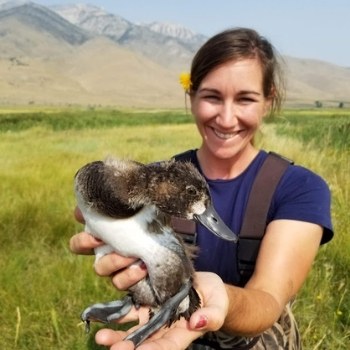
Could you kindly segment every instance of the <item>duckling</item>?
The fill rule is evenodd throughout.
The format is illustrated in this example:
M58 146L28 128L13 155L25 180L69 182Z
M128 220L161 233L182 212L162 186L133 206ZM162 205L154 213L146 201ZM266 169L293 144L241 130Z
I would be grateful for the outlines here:
M85 220L85 230L105 242L104 246L95 249L96 260L108 253L114 251L124 256L137 258L147 266L148 275L128 290L128 294L125 299L93 305L84 310L81 317L89 331L89 321L98 321L106 323L119 319L128 313L134 304L137 308L141 305L150 307L150 321L129 335L126 339L131 340L137 346L153 333L165 325L169 326L181 317L188 320L193 312L200 307L200 299L193 285L193 267L190 254L180 237L176 234L171 226L171 216L200 222L215 234L224 239L236 242L237 237L222 221L212 206L207 183L195 167L190 162L175 162L174 160L146 165L130 160L110 158L105 161L96 161L83 166L75 175L75 192L78 206Z

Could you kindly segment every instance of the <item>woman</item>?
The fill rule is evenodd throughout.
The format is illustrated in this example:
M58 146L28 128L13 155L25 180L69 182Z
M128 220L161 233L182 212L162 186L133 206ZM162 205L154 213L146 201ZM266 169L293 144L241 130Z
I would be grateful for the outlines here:
M202 300L203 307L195 312L188 323L183 320L178 321L173 327L159 331L139 347L139 349L186 349L194 340L204 335L206 340L197 342L210 345L191 344L192 349L300 349L299 336L289 306L305 280L315 258L320 244L329 241L333 236L330 215L330 194L326 183L317 175L302 167L290 165L280 182L274 195L268 216L266 231L262 241L253 275L244 286L240 286L240 277L236 267L237 245L215 238L202 227L198 227L199 255L195 262L196 272L195 283ZM266 151L258 150L254 145L254 137L265 116L278 110L282 96L278 62L273 47L267 40L251 29L237 28L217 34L203 45L193 59L191 70L191 83L188 90L193 115L202 140L200 148L191 152L191 160L204 175L209 185L215 206L219 214L235 233L240 231L249 192L258 171L267 155ZM104 276L113 275L112 281L118 289L126 289L147 274L146 267L132 264L135 260L111 254L102 258L95 267L97 274ZM121 342L126 333L102 329L96 335L96 341L113 349L133 349L132 342ZM102 243L85 233L80 233L71 239L71 250L76 253L85 253ZM132 312L126 320L139 318L141 323L148 319L143 308Z

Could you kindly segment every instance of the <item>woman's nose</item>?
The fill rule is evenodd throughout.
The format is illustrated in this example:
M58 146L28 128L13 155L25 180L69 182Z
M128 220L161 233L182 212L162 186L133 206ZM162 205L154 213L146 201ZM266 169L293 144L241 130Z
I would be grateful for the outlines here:
M222 105L222 107L218 113L216 120L217 124L223 127L227 128L231 128L237 124L236 108L235 107L233 103L226 103Z

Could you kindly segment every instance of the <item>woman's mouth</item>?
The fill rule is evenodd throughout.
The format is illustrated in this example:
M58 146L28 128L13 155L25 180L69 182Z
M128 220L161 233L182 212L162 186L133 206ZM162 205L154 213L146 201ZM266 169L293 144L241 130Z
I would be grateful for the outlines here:
M240 132L240 130L233 132L222 132L214 128L211 128L215 135L219 138L223 140L227 140L232 138L239 134Z

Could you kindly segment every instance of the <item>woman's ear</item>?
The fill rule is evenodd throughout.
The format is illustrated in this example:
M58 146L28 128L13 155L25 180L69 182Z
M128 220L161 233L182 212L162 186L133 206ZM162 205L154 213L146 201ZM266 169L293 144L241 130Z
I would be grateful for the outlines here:
M276 89L274 88L272 88L269 95L265 97L265 102L263 116L264 117L268 116L271 111L271 110L273 106L274 101L276 97Z
M264 118L269 115L269 111L270 112L272 107L272 103L273 99L271 98L267 98L265 101L264 109L263 114L263 118Z

